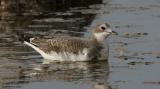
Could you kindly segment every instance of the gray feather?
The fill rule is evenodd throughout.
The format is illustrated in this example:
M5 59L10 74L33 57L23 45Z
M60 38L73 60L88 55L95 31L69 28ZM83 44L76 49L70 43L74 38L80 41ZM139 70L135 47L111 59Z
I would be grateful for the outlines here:
M76 54L81 51L84 49L82 48L88 48L90 46L89 41L89 40L81 38L75 37L55 37L51 39L33 38L35 39L31 40L31 43L38 47L45 52L48 53L52 51L54 51L58 53L61 52L71 52Z

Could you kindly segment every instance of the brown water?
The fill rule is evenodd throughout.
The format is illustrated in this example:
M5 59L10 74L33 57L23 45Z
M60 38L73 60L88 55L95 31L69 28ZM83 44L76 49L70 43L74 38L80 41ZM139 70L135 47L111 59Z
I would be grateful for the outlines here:
M41 14L37 14L21 16L5 16L5 15L1 17L0 26L0 83L1 89L102 89L99 87L103 87L105 89L160 89L160 71L159 73L160 62L159 57L160 59L160 40L159 30L160 24L160 0L104 0L103 4L99 4L91 5L88 7L77 7L71 8L66 11L52 12ZM88 37L90 28L99 23L103 23L107 22L111 24L113 29L119 33L119 35L110 37L111 38L107 40L110 46L109 67L106 62L96 62L92 63L88 62L66 63L53 63L49 69L41 71L36 70L41 65L42 61L42 57L32 49L24 45L17 40L17 36L15 34L17 31L28 35L37 36L47 36L49 37L55 35L67 35L84 37Z

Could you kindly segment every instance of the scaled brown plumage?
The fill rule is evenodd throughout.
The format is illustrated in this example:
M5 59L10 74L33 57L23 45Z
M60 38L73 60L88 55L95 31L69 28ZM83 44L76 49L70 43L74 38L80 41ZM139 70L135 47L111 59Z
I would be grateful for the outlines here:
M39 38L33 38L35 39L31 40L31 43L38 47L42 50L47 53L51 53L49 52L54 51L58 53L61 52L71 52L77 54L77 53L82 51L84 47L85 48L88 48L89 46L90 45L88 40L76 37L54 37L49 39Z

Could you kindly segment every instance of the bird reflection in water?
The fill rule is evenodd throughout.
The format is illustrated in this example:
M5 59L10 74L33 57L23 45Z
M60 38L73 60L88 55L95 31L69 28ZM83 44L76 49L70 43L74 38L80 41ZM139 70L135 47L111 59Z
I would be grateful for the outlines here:
M108 83L107 80L108 80L109 70L109 66L107 61L97 61L95 62L65 62L53 63L46 66L48 67L43 67L47 65L35 65L34 70L31 71L29 75L35 81L45 81L54 80L58 81L59 80L63 80L67 82L72 82L84 84L88 83L86 84L92 84L92 89L112 89Z

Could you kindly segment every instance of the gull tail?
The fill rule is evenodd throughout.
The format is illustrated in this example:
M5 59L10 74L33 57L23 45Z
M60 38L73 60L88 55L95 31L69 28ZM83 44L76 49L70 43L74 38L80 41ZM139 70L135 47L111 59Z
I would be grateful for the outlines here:
M18 31L16 32L17 36L17 39L26 45L27 45L31 47L35 50L42 55L44 55L44 52L37 47L33 44L32 45L31 40L35 39L31 37L33 37L33 35L25 33Z
M26 41L24 41L24 44L31 47L36 51L41 54L42 57L45 57L46 53L44 52L40 49L34 45Z

